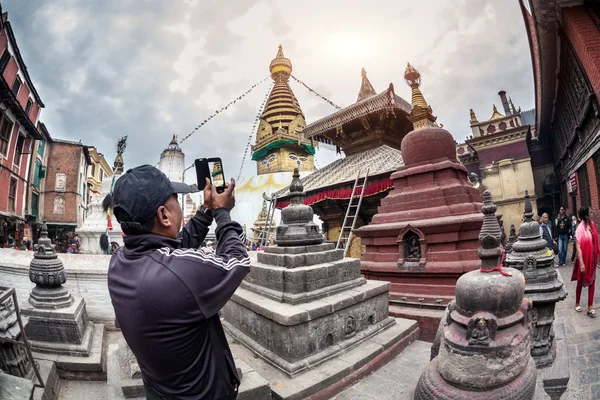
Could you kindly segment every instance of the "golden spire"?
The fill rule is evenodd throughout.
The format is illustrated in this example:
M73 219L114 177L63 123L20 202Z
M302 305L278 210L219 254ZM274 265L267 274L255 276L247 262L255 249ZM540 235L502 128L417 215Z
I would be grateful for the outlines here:
M500 113L499 112L494 103L493 108L493 113L489 120L494 120L504 118L505 116Z
M425 100L423 95L420 90L421 76L419 72L412 66L408 62L404 76L405 80L412 90L412 97L411 112L408 119L413 123L414 130L416 130L428 127L433 127L437 126L435 122L437 118L432 115L432 110Z
M266 103L259 125L255 144L252 149L253 152L261 148L274 141L285 139L290 139L297 140L298 136L297 131L302 129L306 126L304 116L297 99L289 86L289 79L292 69L291 61L284 56L281 44L276 56L271 62L269 68L270 68L271 76L275 83Z
M286 58L283 53L282 47L280 44L278 50L276 57L271 61L270 66L271 78L277 82L279 79L287 81L292 71L292 65L290 60Z
M176 145L178 144L176 135L174 134L172 139L170 143L170 145Z
M374 88L370 82L367 76L367 74L365 68L363 67L361 71L361 75L362 79L361 87L358 95L357 102L359 102L365 99L375 95L377 94Z
M474 123L478 123L478 121L474 112L473 109L470 109L470 120L472 124Z

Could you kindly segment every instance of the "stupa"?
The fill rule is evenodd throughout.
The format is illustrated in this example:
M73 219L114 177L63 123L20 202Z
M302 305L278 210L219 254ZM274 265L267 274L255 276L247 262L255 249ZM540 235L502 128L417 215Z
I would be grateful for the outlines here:
M85 300L81 297L73 296L63 285L67 279L64 267L47 235L47 226L44 220L42 225L41 234L35 249L34 258L30 263L29 278L36 285L32 290L28 300L20 305L22 315L28 319L24 329L36 358L55 362L61 378L96 380L107 380L106 363L105 328L103 324L95 324L88 319Z
M405 72L405 78L412 91L412 105L409 119L415 128L402 139L401 149L404 165L391 175L395 188L383 199L369 225L358 228L354 232L367 248L361 259L361 271L367 279L392 281L390 315L419 320L421 339L432 341L445 308L449 301L454 297L456 281L462 274L479 268L480 262L477 258L478 236L482 222L480 192L472 186L467 177L467 169L457 161L454 139L448 131L437 127L432 111L420 90L420 75L409 63Z
M268 241L273 242L275 238L275 232L277 225L275 220L271 221L271 223L268 234L266 231L267 219L268 212L266 200L263 200L262 208L260 212L251 229L252 231L252 240L254 243L258 243L260 237Z
M478 399L499 400L503 399L526 400L533 399L536 386L537 370L529 351L531 334L531 300L524 298L525 279L522 273L512 268L502 269L503 250L500 245L500 230L495 213L496 207L491 200L491 192L485 190L483 210L485 217L479 238L481 246L478 252L481 262L481 269L467 273L460 277L456 285L456 300L449 306L438 352L421 376L414 394L414 400L473 400Z
M108 226L107 214L104 210L103 203L106 197L111 194L113 186L123 173L124 163L122 154L125 150L127 137L122 137L117 144L117 153L113 165L113 176L109 179L102 180L100 193L91 197L87 212L86 218L81 227L75 230L80 239L82 254L107 254L101 247L100 240L102 234L108 233L109 238L108 243L110 249L111 244L115 242L119 246L123 246L123 232L116 218L111 219L110 230Z
M516 229L515 226L511 224L510 229L509 235L505 248L506 255L511 253L513 244L517 241Z
M554 254L546 248L546 241L540 236L540 227L537 221L533 220L533 208L528 192L525 191L525 200L524 221L521 225L519 237L512 246L512 251L507 255L505 265L521 270L524 274L526 283L525 290L525 296L533 301L532 319L533 323L533 335L531 343L531 352L538 368L552 364L556 356L556 349L554 345L554 332L553 328L555 307L557 302L565 299L567 295L562 278L558 270L554 265Z
M376 364L374 359L386 353L399 353L401 340L415 333L416 322L388 317L389 282L368 281L360 276L360 260L343 257L343 250L334 250L334 244L325 244L316 224L312 223L313 213L311 207L304 204L305 193L299 179L299 170L295 169L290 189L291 204L282 211L282 222L277 228L275 246L266 246L264 252L257 252L249 274L222 311L224 326L231 335L250 349L256 356L243 361L251 366L257 355L271 367L261 369L261 375L270 382L276 398L305 398L337 382L336 376L344 376L348 383L353 381L347 377L366 364ZM351 351L367 341L370 345L359 351ZM345 362L338 362L341 356Z
M178 144L176 135L174 135L168 146L163 151L160 156L159 163L159 169L172 181L179 182L183 182L183 176L185 168L185 156Z
M232 211L232 218L239 222L242 226L252 227L261 210L263 199L263 193L268 196L289 185L294 168L298 168L301 176L307 175L314 171L314 157L315 151L312 140L299 140L299 133L306 125L303 112L298 101L289 84L289 78L292 72L292 62L284 56L282 47L280 45L276 56L271 62L269 68L274 85L266 101L256 134L256 139L252 149L252 160L256 162L257 173L252 177L240 179L236 184L236 206ZM275 217L279 220L279 210Z

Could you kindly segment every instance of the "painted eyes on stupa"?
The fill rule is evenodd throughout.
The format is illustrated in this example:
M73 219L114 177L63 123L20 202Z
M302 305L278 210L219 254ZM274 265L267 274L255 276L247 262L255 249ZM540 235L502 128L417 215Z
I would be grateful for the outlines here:
M270 154L261 160L261 164L263 165L267 165L274 161L276 157L274 154Z

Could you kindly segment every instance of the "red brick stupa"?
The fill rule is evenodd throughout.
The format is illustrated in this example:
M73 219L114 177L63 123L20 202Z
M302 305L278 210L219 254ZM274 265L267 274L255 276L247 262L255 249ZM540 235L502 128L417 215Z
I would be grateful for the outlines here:
M391 281L390 300L390 315L418 320L421 331L421 339L433 341L439 321L448 302L454 297L456 281L462 274L479 268L481 264L476 252L479 246L478 237L483 222L481 195L469 182L466 168L457 161L454 139L449 132L437 126L431 108L425 100L420 90L420 74L408 63L404 78L412 89L412 102L410 119L415 129L403 139L401 147L404 165L391 175L395 187L387 197L381 200L381 205L369 225L357 229L355 233L367 248L361 259L361 270L366 279Z

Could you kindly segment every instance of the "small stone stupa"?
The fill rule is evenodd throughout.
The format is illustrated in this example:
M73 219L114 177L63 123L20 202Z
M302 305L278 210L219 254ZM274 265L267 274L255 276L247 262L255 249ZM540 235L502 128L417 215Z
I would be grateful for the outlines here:
M513 268L502 269L502 249L500 245L501 232L495 215L496 207L491 200L491 191L484 191L484 221L479 238L481 246L478 253L482 269L464 274L456 283L456 299L449 305L440 340L439 354L433 359L421 376L414 394L414 400L467 400L480 399L499 400L504 399L531 400L535 393L537 373L535 363L530 354L531 321L531 300L524 298L525 284L524 274Z
M510 229L509 235L505 248L505 252L508 256L512 250L513 245L517 240L516 230L514 224L511 224Z
M61 377L92 380L106 380L105 328L103 324L95 324L88 320L85 299L74 296L63 285L67 279L64 267L47 235L47 224L43 221L41 235L35 248L34 259L30 262L29 277L36 286L32 289L28 301L21 304L22 315L29 319L24 329L36 358L55 361Z
M524 221L520 228L520 235L518 239L512 246L512 251L507 255L505 264L509 267L515 268L522 271L526 279L525 296L533 301L532 319L533 323L533 335L531 345L531 352L538 368L552 364L556 356L556 349L554 345L554 333L553 328L555 307L557 302L565 299L567 295L562 278L558 270L554 266L554 253L548 251L545 240L541 237L539 223L533 219L533 208L527 191L525 191L525 200Z
M101 248L100 239L102 235L108 232L108 248L113 243L123 246L122 230L116 218L112 218L111 223L111 229L107 229L107 214L103 208L103 203L106 197L112 194L112 190L117 181L123 173L124 161L122 155L126 148L126 144L127 136L120 138L117 144L117 154L113 163L113 176L102 181L100 194L92 197L88 206L87 215L85 220L81 227L76 229L76 233L79 235L81 243L81 252L84 254L107 254L107 251Z
M228 332L273 368L272 372L261 370L261 375L270 382L277 398L305 398L331 385L333 376L346 376L389 349L396 349L400 340L416 330L416 322L391 318L388 313L389 283L381 281L368 281L360 276L360 260L343 257L343 250L336 250L334 244L325 244L316 224L312 222L313 212L310 206L304 205L304 193L296 168L290 188L292 203L282 210L282 224L277 227L276 246L267 246L264 252L257 252L250 273L223 309L224 325ZM359 355L353 354L351 350L367 340L376 346L365 350ZM344 362L338 362L338 356L344 355ZM244 361L250 365L253 358ZM375 354L367 355L374 348Z

